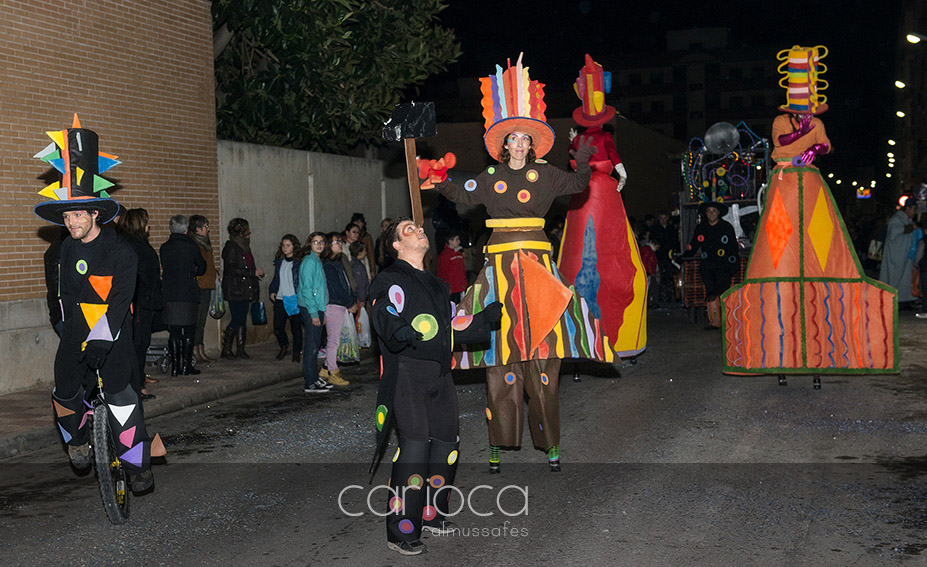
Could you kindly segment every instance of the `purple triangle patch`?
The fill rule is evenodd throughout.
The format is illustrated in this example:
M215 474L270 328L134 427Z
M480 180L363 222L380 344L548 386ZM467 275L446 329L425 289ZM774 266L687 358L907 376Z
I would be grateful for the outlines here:
M141 442L123 454L118 458L138 468L142 467L143 448L144 442Z
M98 321L89 334L86 340L88 342L92 340L102 340L110 342L114 341L111 333L106 315L104 313Z

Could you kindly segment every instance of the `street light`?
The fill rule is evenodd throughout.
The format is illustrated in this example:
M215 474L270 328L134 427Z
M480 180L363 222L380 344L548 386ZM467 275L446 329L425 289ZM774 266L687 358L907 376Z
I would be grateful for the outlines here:
M904 118L905 117L905 113L904 112L899 110L899 111L896 112L896 116L900 118Z
M923 40L927 39L927 36L917 33L912 32L906 35L906 39L909 43L916 44L920 43Z
M891 139L889 139L888 142L888 144L892 146L896 145L896 144L895 140Z
M907 85L903 82L899 80L895 80L894 85L899 89L904 89L906 86Z
M887 155L887 157L892 158L894 158L894 154L892 152L888 152Z
M892 177L891 173L886 173L886 178L890 178Z

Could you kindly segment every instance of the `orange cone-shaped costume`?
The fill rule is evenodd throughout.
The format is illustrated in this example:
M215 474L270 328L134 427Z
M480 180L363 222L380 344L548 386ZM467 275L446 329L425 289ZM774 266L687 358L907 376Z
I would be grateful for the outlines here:
M773 126L774 157L776 161L744 281L722 295L724 371L745 374L819 374L886 373L899 371L897 324L897 293L893 288L865 276L832 195L818 169L810 164L816 153L827 153L831 147L820 119L805 117L806 126L795 116L817 114L827 108L815 90L817 50L795 47L790 51L788 61L790 89L804 68L812 95L801 100L802 107L795 110L790 91L788 114L777 116ZM800 49L809 55L805 58L798 56Z

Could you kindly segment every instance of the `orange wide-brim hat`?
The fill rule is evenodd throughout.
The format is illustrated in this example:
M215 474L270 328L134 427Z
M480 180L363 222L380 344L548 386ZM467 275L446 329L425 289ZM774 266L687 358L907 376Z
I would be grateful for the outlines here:
M524 117L512 117L495 122L484 134L484 142L488 153L498 161L507 136L513 132L525 132L532 138L532 145L536 158L541 158L551 150L555 139L554 131L545 121Z

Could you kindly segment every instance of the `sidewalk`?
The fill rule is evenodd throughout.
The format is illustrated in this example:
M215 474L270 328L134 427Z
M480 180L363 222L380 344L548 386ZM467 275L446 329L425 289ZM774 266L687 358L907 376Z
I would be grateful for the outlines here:
M148 385L148 391L158 397L143 403L146 418L154 417L300 377L302 373L301 363L294 363L289 355L282 361L274 360L279 348L274 340L247 346L251 360L219 360L208 365L197 365L202 374L195 376L173 376L159 373L155 366L147 366L150 377L159 379L158 383ZM55 425L51 402L51 385L0 396L0 460L7 459L36 448L60 442L60 435ZM371 355L371 348L362 351L362 362Z

